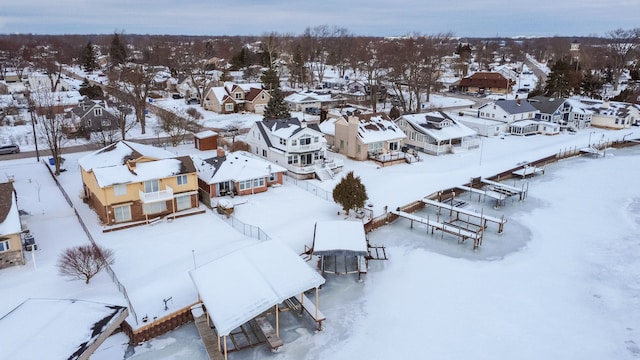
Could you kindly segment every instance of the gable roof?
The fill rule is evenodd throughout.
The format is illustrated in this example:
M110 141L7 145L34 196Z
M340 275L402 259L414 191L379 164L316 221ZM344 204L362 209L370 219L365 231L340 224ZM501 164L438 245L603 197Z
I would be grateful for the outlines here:
M475 87L498 88L506 88L507 84L511 82L501 74L496 72L477 72L473 74L460 80L460 86L467 87Z
M405 119L413 129L421 133L426 134L438 141L477 135L477 132L453 119L445 113L441 112L428 112L430 113L418 114L412 114L402 115L399 119ZM426 121L428 120L432 123L438 118L444 120L450 120L453 125L440 128L434 126Z
M301 131L307 128L321 133L320 129L317 124L307 124L305 120L303 124L297 117L290 117L292 118L269 120L271 119L267 119L260 121L256 122L256 124L263 128L266 131L281 138L289 138Z
M535 96L527 101L536 109L540 111L540 113L547 114L553 114L567 101L563 98L556 98L541 96Z
M271 173L285 172L287 170L280 166L264 160L244 151L239 151L220 156L218 156L206 159L202 159L192 156L193 162L197 169L198 175L200 179L208 184L213 184L228 181L243 181L266 177Z
M517 100L507 100L501 99L494 102L486 104L480 107L480 109L490 106L495 105L499 107L509 114L516 114L532 112L536 112L538 110L534 106L529 103L525 101Z
M0 236L19 233L22 231L13 184L10 181L5 183L0 183Z
M175 154L160 148L148 145L122 140L107 146L83 157L78 160L79 165L87 172L91 171L96 168L107 167L126 164L126 160L137 159L143 157L154 159L166 159L175 157Z
M250 88L249 92L245 95L245 100L248 101L252 101L260 94L264 92L265 92L265 90L261 88Z
M192 160L187 156L169 159L161 159L154 161L136 163L135 169L131 169L125 164L106 167L94 168L93 172L97 182L100 187L105 187L119 184L136 183L150 180L166 178L182 174L194 173L196 170Z

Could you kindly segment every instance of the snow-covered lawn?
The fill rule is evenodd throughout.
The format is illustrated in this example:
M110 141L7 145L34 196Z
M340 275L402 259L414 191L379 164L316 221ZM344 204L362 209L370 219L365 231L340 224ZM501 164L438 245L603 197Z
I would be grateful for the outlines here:
M479 251L472 251L469 241L459 245L454 237L426 236L424 229L401 219L369 234L372 243L388 246L389 261L373 262L363 284L349 276L329 277L320 294L320 308L327 317L324 331L315 335L308 323L283 319L281 334L286 346L273 355L264 346L233 354L231 359L276 358L346 359L361 358L508 358L531 359L547 358L630 359L640 354L639 267L633 256L638 250L640 187L635 185L640 177L640 148L607 151L607 158L581 158L550 165L545 174L529 180L529 196L525 202L508 202L502 210L494 210L489 202L469 201L473 207L507 215L505 233L499 237L491 227ZM59 178L96 240L116 252L115 270L129 294L139 318L165 315L163 299L171 298L169 312L198 300L188 271L250 241L209 210L201 214L105 234L95 215L79 198L81 186L77 158L83 154L67 154L64 172ZM75 298L127 305L107 275L101 272L89 285L57 276L55 259L63 248L88 242L69 206L65 203L43 165L26 159L0 162L3 173L15 176L20 207L30 213L29 224L40 247L33 260L27 253L27 265L0 271L0 314L4 314L28 297ZM465 183L472 177L492 175L521 163L587 144L591 130L572 135L492 138L484 139L481 150L437 157L423 155L421 162L380 168L371 162L356 162L346 159L344 172L353 170L365 183L374 215L398 207L442 189ZM312 241L315 221L342 219L338 205L288 182L261 194L234 198L236 219L259 227L273 239L279 239L299 254ZM195 344L183 328L176 336L171 334L137 348L133 359L154 358L178 359L188 351L190 360L203 354L187 347ZM118 334L95 355L95 359L122 358L127 346ZM620 139L630 131L596 131L611 140ZM339 179L311 183L330 193ZM190 145L174 149L179 155L197 151ZM640 137L639 128L627 138Z

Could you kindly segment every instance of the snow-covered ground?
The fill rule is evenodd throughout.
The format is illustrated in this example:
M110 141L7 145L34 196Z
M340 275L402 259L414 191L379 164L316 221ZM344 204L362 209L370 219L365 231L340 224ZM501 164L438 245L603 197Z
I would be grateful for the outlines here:
M497 211L491 203L468 199L471 207L508 218L504 234L499 236L490 228L480 249L474 253L470 242L459 244L454 237L427 236L420 226L409 227L409 221L400 219L369 234L370 242L387 246L389 261L373 262L363 284L348 276L329 276L320 293L320 308L327 317L324 331L315 335L309 321L283 317L281 335L286 345L275 355L262 346L232 354L231 359L280 358L444 358L541 358L622 359L640 357L640 282L640 268L632 255L638 251L640 192L638 185L640 148L620 150L608 150L606 158L579 158L547 166L546 173L528 181L529 195L525 202L511 201ZM110 233L102 233L96 216L79 199L81 183L76 159L83 154L65 154L67 171L58 177L97 241L116 252L115 270L129 294L138 316L158 317L196 301L197 294L187 271L250 241L212 212ZM0 161L3 174L14 176L20 208L29 212L28 225L36 237L40 250L27 255L27 265L3 270L0 275L0 315L30 297L73 298L127 305L105 272L87 284L58 277L54 262L62 249L88 240L42 164L30 159ZM353 170L366 186L374 214L403 205L441 189L464 183L477 176L487 176L565 149L586 146L590 138L620 139L631 131L589 130L573 135L492 138L484 139L480 150L437 157L423 155L421 162L380 168L373 163L345 160L345 172ZM280 240L298 253L311 243L315 221L342 219L334 202L316 195L331 191L339 179L325 182L308 181L318 187L314 194L288 182L265 193L234 198L236 219L260 227L269 237ZM130 350L122 333L113 337L92 357L98 360L128 357L132 359L197 359L206 357L192 324ZM186 144L172 150L179 154L198 152ZM640 137L640 129L636 128L627 139ZM163 300L170 297L169 310L165 312Z

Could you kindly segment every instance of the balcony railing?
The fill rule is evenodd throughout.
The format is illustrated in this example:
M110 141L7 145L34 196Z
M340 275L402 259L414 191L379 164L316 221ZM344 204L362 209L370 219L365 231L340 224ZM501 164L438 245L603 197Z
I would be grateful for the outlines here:
M333 160L318 161L317 163L303 166L298 165L294 164L289 164L286 166L287 170L297 174L307 174L314 173L317 169L321 168L334 169L343 166L343 160L337 159L331 159Z
M142 203L151 203L171 200L175 196L172 188L166 185L166 190L163 190L155 192L147 192L139 191L139 196Z

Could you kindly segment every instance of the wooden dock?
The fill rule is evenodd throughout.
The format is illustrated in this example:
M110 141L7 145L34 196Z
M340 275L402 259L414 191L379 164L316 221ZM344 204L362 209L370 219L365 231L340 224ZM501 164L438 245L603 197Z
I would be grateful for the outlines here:
M459 238L459 242L463 242L467 239L473 239L474 243L473 248L476 249L482 244L483 230L479 227L475 232L449 223L441 223L428 218L426 219L420 217L403 211L396 210L390 212L394 214L411 220L411 227L413 227L413 221L427 225L427 230L431 229L431 234L436 229L441 231L443 235L446 233L454 235Z
M540 174L544 174L545 171L544 168L541 168L533 166L526 166L518 170L512 172L513 175L518 176L522 178L531 177Z
M434 206L438 208L438 214L440 214L441 209L449 210L451 219L450 221L457 221L461 220L459 215L465 215L469 218L475 218L479 220L479 224L475 224L468 221L466 221L470 224L476 225L481 227L486 230L488 221L498 225L498 232L499 234L503 232L504 224L506 223L506 219L504 217L500 218L495 217L474 211L458 207L428 199L429 198L425 198L421 201L428 205ZM455 212L455 219L453 217Z
M210 360L224 360L224 356L218 348L218 342L211 326L210 325L206 314L202 308L202 304L195 306L191 310L193 315L195 324L198 331L208 354Z

